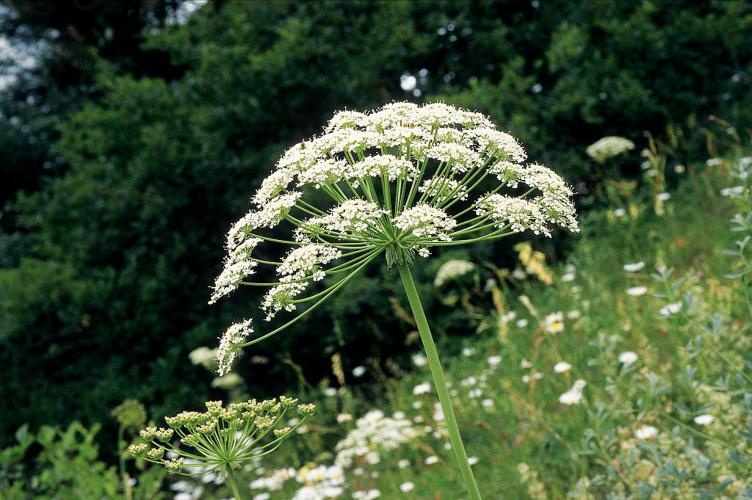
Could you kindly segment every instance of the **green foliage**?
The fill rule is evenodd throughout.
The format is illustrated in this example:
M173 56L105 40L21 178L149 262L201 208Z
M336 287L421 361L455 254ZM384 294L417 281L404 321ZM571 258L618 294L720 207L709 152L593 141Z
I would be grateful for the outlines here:
M16 433L17 443L0 451L0 492L6 499L38 498L42 499L65 498L114 498L122 496L123 485L115 469L100 460L96 438L100 425L87 428L74 421L65 431L56 427L42 426L36 434L29 433L27 426L21 427ZM162 475L151 469L141 475L136 487L131 490L132 498L161 498Z
M530 146L531 158L559 168L586 195L593 176L583 148L609 132L639 142L643 130L658 131L711 112L734 119L739 128L749 123L750 93L741 75L750 69L752 47L744 39L752 26L752 16L744 2L671 3L631 2L563 3L520 4L501 2L382 3L244 2L213 3L199 10L185 25L156 30L141 48L171 54L162 71L139 71L90 50L93 91L75 114L68 116L68 108L53 117L55 147L29 152L32 164L53 153L66 172L15 202L14 234L1 236L0 280L0 361L7 375L0 389L0 441L7 441L21 423L106 421L108 409L127 397L141 400L158 417L212 398L209 374L187 362L190 350L209 345L231 320L243 316L254 292L246 290L233 301L210 309L206 303L211 282L221 263L224 230L244 211L250 193L284 148L317 130L335 109L370 107L409 96L398 85L403 73L417 75L420 99L442 99L487 113ZM357 280L349 293L316 312L287 333L249 353L239 368L256 395L283 385L314 383L332 374L322 358L345 353L345 372L365 361L382 369L396 366L413 339L411 325L395 318L402 294L384 267ZM441 305L437 291L424 284L421 293L437 333L469 334L479 326L477 314ZM513 254L507 247L480 247L466 258L500 265ZM17 151L24 131L9 129L5 144ZM429 283L437 268L418 270L418 281ZM624 162L626 174L639 171L635 158Z

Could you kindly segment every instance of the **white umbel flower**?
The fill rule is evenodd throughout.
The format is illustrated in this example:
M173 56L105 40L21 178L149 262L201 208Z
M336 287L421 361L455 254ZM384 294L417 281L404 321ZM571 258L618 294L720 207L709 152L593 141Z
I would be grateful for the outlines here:
M555 227L578 231L572 190L558 174L539 164L526 164L527 154L520 143L481 114L442 103L420 104L395 102L367 112L349 110L336 113L319 135L288 148L252 197L252 209L232 226L227 235L225 267L213 286L211 303L243 285L267 287L260 306L269 322L282 311L295 312L295 317L257 338L241 341L243 348L279 332L313 310L379 257L386 259L387 267L413 265L416 255L427 258L435 247L452 246L495 240L525 231L550 237ZM272 260L280 251L259 253L256 247L266 242L289 247L281 261ZM257 275L274 278L262 281L251 281Z
M329 214L309 220L309 224L318 225L328 230L343 233L362 233L369 229L373 229L377 223L387 212L379 207L376 203L360 199L345 200L343 203L331 209Z
M458 259L454 259L446 262L439 268L434 280L434 284L436 287L440 287L447 283L456 279L472 271L476 268L475 264L469 261Z
M224 333L220 339L219 346L217 350L216 357L218 365L218 373L222 376L229 372L237 355L237 345L245 340L253 331L251 324L251 320L248 319L241 322L231 325Z
M599 163L603 163L608 159L634 149L635 146L633 142L625 138L614 136L606 136L587 147L586 151L589 156Z
M424 204L410 208L395 218L394 223L397 228L408 233L417 240L436 239L440 241L452 241L448 233L457 225L457 221L448 216L443 210Z

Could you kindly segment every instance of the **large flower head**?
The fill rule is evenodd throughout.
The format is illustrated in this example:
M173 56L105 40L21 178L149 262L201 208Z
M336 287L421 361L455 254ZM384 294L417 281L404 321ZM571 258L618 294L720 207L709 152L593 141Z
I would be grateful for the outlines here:
M173 417L166 417L167 428L148 427L141 430L138 438L128 449L132 455L163 466L172 473L187 475L197 475L211 473L226 475L245 466L252 461L272 452L314 413L315 407L311 404L299 404L297 399L282 396L274 399L261 401L251 400L231 404L225 407L218 401L206 402L206 412L184 411ZM295 425L285 425L284 417L292 412L295 416Z
M514 137L495 128L494 124L482 114L439 103L422 106L399 101L367 113L345 111L336 113L318 137L297 144L286 151L252 198L253 208L232 227L228 235L225 268L216 281L211 299L212 303L242 285L269 287L261 305L269 321L282 311L297 312L298 316L269 333L253 340L232 342L233 348L250 344L274 334L314 308L375 259L385 255L388 265L412 263L416 256L427 257L432 248L493 240L528 230L548 237L556 226L578 231L571 189L554 171L537 164L526 164L526 152ZM261 259L264 253L256 247L276 244L273 254L286 255L281 262ZM327 285L321 289L315 287L320 280ZM251 275L264 276L252 281Z

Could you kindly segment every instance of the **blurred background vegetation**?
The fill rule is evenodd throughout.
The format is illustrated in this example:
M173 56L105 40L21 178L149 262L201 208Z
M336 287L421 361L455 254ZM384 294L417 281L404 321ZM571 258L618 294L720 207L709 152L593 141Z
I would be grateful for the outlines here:
M638 177L639 163L615 162L606 173L585 156L585 146L606 135L623 135L644 148L651 133L677 158L696 157L707 150L711 129L748 128L752 121L752 9L746 1L596 1L307 2L217 1L205 4L179 1L13 0L0 7L0 362L0 445L10 444L21 425L104 422L104 436L117 432L109 410L128 397L143 402L155 418L226 394L211 385L212 375L189 361L189 353L200 346L214 346L219 333L233 320L256 315L254 290L246 290L215 306L207 306L209 287L221 267L225 230L248 209L250 194L286 147L316 133L335 110L372 108L393 100L444 101L485 112L500 126L522 140L532 160L552 166L577 188L581 210L599 210L609 179ZM394 276L375 268L336 301L331 301L284 334L247 351L238 368L249 393L260 396L315 385L327 377L336 386L328 359L338 353L348 373L356 365L374 367L365 378L398 374L416 343ZM422 291L437 335L469 335L478 327L471 310L441 303L433 286ZM482 246L450 255L504 266L515 251L505 246ZM534 243L552 261L568 252L566 243L556 239ZM429 285L443 256L422 270L421 281Z

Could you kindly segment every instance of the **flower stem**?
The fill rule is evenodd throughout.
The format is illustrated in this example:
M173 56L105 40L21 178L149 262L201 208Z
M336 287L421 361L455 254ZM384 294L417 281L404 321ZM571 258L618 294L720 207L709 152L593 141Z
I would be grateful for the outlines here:
M234 472L229 465L227 468L227 473L231 489L236 500L244 500L244 497L241 495Z
M438 354L410 269L406 264L399 264L398 268L425 351L436 389L447 426L453 451L457 460L464 483L472 500L480 500L481 498L461 437L452 406L448 389Z

